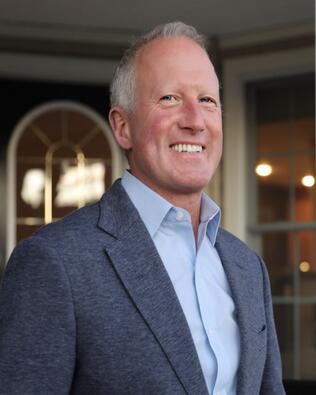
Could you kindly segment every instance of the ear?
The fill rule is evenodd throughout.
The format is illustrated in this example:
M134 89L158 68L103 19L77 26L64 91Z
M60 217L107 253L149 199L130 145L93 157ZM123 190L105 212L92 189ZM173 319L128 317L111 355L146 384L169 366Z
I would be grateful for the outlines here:
M109 113L109 121L115 138L120 147L125 150L129 150L132 146L130 129L129 120L127 115L124 110L119 107L112 107Z

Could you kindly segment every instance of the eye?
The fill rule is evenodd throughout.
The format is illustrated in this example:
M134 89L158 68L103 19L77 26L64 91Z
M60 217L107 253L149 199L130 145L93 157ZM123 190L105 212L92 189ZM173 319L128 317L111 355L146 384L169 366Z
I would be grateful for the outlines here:
M164 96L160 99L161 101L170 102L176 99L175 98L173 95L166 95Z
M199 99L201 103L204 103L211 107L216 107L218 106L217 102L213 98L206 96L207 97L202 97Z
M168 94L161 97L159 101L161 102L164 107L173 107L178 101L178 97L172 94Z

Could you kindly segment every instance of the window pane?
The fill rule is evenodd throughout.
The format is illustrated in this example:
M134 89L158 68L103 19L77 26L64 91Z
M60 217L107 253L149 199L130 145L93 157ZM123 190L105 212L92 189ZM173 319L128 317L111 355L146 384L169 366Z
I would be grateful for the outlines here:
M301 374L301 379L307 379L309 380L316 379L316 371L315 367L316 355L316 304L312 304L308 305L301 305L301 334L300 338L301 344L301 356L300 360L301 368L300 370Z
M309 231L305 231L299 232L300 250L300 260L299 264L300 272L300 288L302 296L316 296L316 230L311 230Z
M290 205L289 182L289 162L288 158L278 157L280 158L272 158L260 157L257 164L267 164L271 166L271 174L267 176L261 176L257 175L258 189L258 221L261 223L266 222L289 221Z
M283 378L292 378L294 373L293 369L294 351L293 349L294 345L293 317L293 307L290 305L280 305L276 304L278 305L274 305L274 310L276 329L281 353L283 373Z
M104 138L101 131L97 132L99 133L91 133L89 137L87 134L87 139L82 143L85 143L81 145L81 147L84 151L86 156L92 158L99 158L97 159L107 158L110 163L112 158L112 157L109 144L107 142Z
M31 236L34 232L40 228L40 225L17 225L16 232L16 239L20 241L25 238Z
M92 135L94 130L98 130L94 121L86 116L85 114L81 114L77 111L66 110L62 112L59 116L64 125L67 124L67 129L68 139L77 143L83 141L88 137Z
M296 165L295 198L295 221L302 221L311 222L316 220L316 195L315 172L315 155L296 155L295 159Z
M40 163L25 163L17 162L16 193L16 210L18 218L25 218L29 217L44 218L44 195L45 173L45 165Z
M315 148L315 126L314 113L309 117L302 118L294 121L294 142L293 140L295 150L307 149L313 151Z
M310 77L300 81L298 79L293 91L293 101L295 116L296 119L302 119L314 115L315 109L315 75L310 76Z
M26 159L30 160L39 159L45 157L49 142L46 138L45 134L39 128L34 125L29 125L25 130L20 138L19 143L17 147L17 158L21 160L22 159Z
M268 269L271 284L272 294L275 296L289 296L293 295L294 289L293 277L294 275L294 268L292 256L293 242L290 233L284 232L277 232L273 233L267 233L262 236L262 254Z
M77 169L77 161L73 154L67 157L66 155L62 158L54 157L52 168L52 216L55 220L61 218L71 211L75 210L78 206L78 198L72 199L73 195L72 192L76 193L77 189L76 187L77 181L77 177L72 174L69 178L66 173L68 169Z
M271 82L270 84L266 82L257 84L256 97L256 106L257 120L258 124L281 122L288 119L291 98L289 94L290 90L288 84L280 84Z
M63 136L63 131L66 125L62 118L63 111L57 110L51 110L42 114L35 119L32 123L31 127L36 129L40 131L42 135L44 135L46 141L48 142L49 146L62 140Z
M61 158L55 158L53 164L52 169L53 189L52 194L53 198L52 202L53 214L53 218L57 219L63 217L70 211L86 204L97 201L105 191L105 185L110 185L112 177L111 168L105 165L105 161L85 160L82 167L78 168L77 158L65 157Z
M290 146L289 131L289 123L286 121L277 121L273 123L267 123L259 124L257 128L257 149L259 153L263 154L271 152L287 152ZM270 143L273 142L273 144Z

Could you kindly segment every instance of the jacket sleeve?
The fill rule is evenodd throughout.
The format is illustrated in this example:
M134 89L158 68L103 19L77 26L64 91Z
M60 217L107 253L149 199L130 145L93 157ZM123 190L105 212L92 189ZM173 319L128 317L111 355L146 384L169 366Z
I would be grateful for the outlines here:
M259 257L260 260L263 274L264 284L264 298L267 327L267 352L265 365L261 384L260 395L285 395L285 393L282 381L282 373L280 353L278 343L274 322L272 305L272 301L270 285L268 274L265 265Z
M71 386L75 362L75 318L70 285L60 257L56 252L54 248L48 247L43 239L35 236L25 240L14 250L6 268L0 294L0 395L69 394Z

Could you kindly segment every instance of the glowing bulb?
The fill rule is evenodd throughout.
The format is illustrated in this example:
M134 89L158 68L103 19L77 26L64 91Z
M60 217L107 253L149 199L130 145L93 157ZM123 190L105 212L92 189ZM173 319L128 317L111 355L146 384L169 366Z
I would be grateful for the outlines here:
M305 261L302 261L299 266L301 272L308 272L310 270L310 266L309 262Z
M307 187L311 187L315 184L315 180L314 176L310 175L305 175L301 180L302 184Z
M264 163L260 163L262 164L257 165L255 170L258 175L264 177L268 176L272 173L272 169L271 165Z

